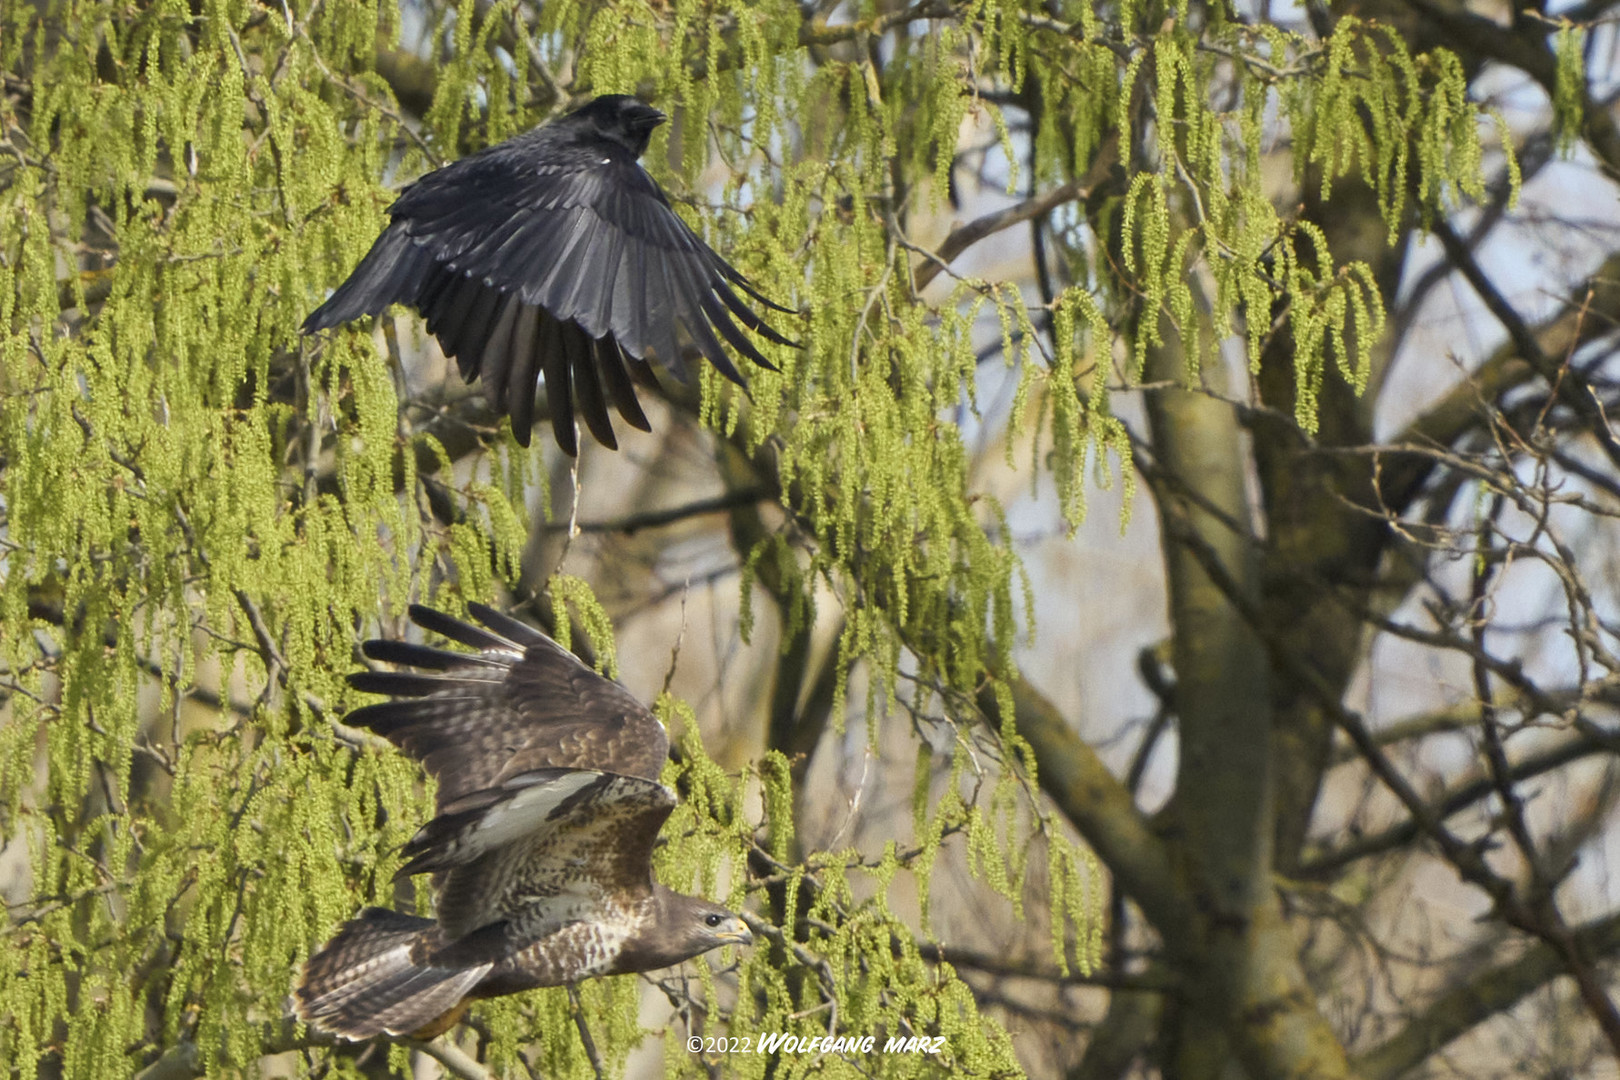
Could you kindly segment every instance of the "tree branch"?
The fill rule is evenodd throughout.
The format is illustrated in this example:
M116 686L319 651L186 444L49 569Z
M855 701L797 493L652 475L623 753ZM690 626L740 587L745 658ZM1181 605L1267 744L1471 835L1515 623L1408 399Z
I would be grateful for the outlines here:
M1350 738L1374 774L1405 807L1464 882L1472 884L1490 896L1497 915L1509 925L1541 940L1558 953L1565 973L1575 979L1585 1003L1613 1049L1620 1053L1620 1014L1593 972L1591 963L1547 897L1525 896L1509 880L1491 869L1479 844L1467 843L1449 831L1436 811L1421 799L1413 785L1393 766L1359 716L1345 707L1323 676L1296 651L1297 645L1270 632L1257 611L1215 553L1197 535L1183 528L1178 539L1193 553L1207 573L1245 617L1264 642L1275 663L1312 694L1324 711ZM1165 516L1166 529L1174 527L1171 517Z
M1018 736L1030 744L1037 762L1040 787L1103 860L1113 877L1138 906L1173 951L1194 955L1201 949L1196 928L1202 919L1187 898L1185 885L1173 865L1167 847L1135 805L1131 795L1050 701L1020 676L1008 680L1014 701ZM988 685L978 694L978 703L991 728L999 728L1002 718L993 688Z
M1443 37L1453 43L1453 47L1520 69L1541 86L1551 100L1559 96L1557 59L1544 40L1551 27L1549 23L1521 22L1512 28L1506 28L1489 18L1471 13L1460 6L1452 7L1433 0L1410 0L1411 6L1439 27ZM1583 84L1580 88L1584 139L1610 179L1620 177L1620 131L1609 111L1591 98Z
M1469 981L1440 995L1427 1009L1386 1041L1355 1059L1356 1070L1367 1080L1395 1080L1434 1056L1437 1050L1488 1019L1508 1009L1551 980L1566 973L1564 961L1556 949L1541 942L1516 959L1480 973ZM1620 949L1620 913L1574 929L1573 936L1585 953L1592 956L1610 956Z
M1620 443L1609 423L1603 404L1570 364L1572 353L1565 353L1563 363L1556 362L1542 350L1536 337L1483 271L1472 252L1445 220L1437 219L1432 228L1452 261L1503 326L1520 354L1549 385L1557 396L1573 409L1591 431L1612 463L1620 469ZM1580 305L1580 318L1585 319L1591 299L1589 295Z
M701 499L675 507L636 513L614 520L577 523L579 533L608 533L632 535L644 529L656 528L676 523L694 517L729 511L772 499L775 493L762 485L728 491L720 495ZM570 526L565 522L554 522L543 527L548 532L566 532Z
M444 1039L427 1041L405 1038L399 1042L432 1058L445 1068L448 1073L463 1080L493 1080L493 1075L487 1069L458 1047Z
M1456 705L1413 716L1381 727L1373 735L1379 745L1386 746L1436 735L1470 729L1479 723L1480 709L1478 702L1462 702ZM1593 699L1591 694L1577 688L1545 692L1544 700L1560 704L1560 708L1568 708ZM1523 694L1509 692L1496 694L1495 705L1502 709L1520 708L1524 701ZM1336 767L1359 759L1350 748L1341 746L1335 752L1330 764ZM1599 699L1620 706L1620 701L1610 700L1614 695L1606 694Z
M1480 425L1482 414L1537 374L1520 345L1510 339L1392 442L1452 446ZM1613 332L1620 323L1620 253L1609 257L1571 292L1580 302L1569 301L1559 313L1541 324L1532 337L1541 356L1571 356L1585 345ZM1386 504L1399 514L1409 508L1436 463L1412 460L1385 469L1380 486Z
M829 26L824 18L811 19L801 25L798 34L799 44L803 46L826 46L855 40L864 36L879 35L910 22L922 20L951 18L959 13L955 5L945 0L921 0L908 7L896 10L865 20L833 26Z
M1066 974L1054 968L1013 961L1007 957L950 947L928 942L917 942L918 953L923 959L938 963L948 963L959 969L965 968L1000 978L1028 979L1068 986L1097 986L1136 993L1166 993L1175 991L1180 984L1172 975L1160 970L1144 975L1134 975L1117 971L1101 971L1094 974L1085 974L1072 971Z
M1424 826L1414 817L1404 822L1312 858L1303 860L1296 875L1308 879L1324 878L1361 859L1406 846L1422 834ZM1620 736L1597 738L1581 736L1519 762L1506 770L1506 779L1515 783L1537 776L1597 753L1620 754ZM1490 795L1495 788L1491 777L1475 777L1432 800L1433 814L1437 820L1442 820L1462 811Z
M1042 216L1070 201L1087 197L1118 162L1118 139L1110 137L1099 150L1085 176L1074 178L1048 191L1001 210L986 214L953 230L935 252L914 271L915 288L919 293L951 262L970 246L998 232Z

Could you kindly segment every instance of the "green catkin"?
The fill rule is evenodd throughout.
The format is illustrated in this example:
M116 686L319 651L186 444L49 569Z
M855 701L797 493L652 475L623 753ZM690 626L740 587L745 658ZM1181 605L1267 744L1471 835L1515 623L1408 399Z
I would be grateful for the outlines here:
M788 585L791 628L814 626L818 589L841 614L835 698L892 722L911 675L964 720L987 672L1011 672L1013 640L1033 636L1032 599L1001 507L981 490L957 414L981 422L976 334L992 314L1017 381L1011 432L1032 437L1032 476L1049 469L1071 526L1084 517L1086 482L1133 481L1128 433L1109 408L1115 334L1106 314L1140 301L1139 322L1123 330L1129 374L1167 333L1182 333L1190 366L1236 335L1256 366L1275 311L1285 307L1295 345L1298 423L1309 432L1327 371L1361 389L1386 315L1367 266L1336 263L1321 236L1278 215L1262 187L1259 148L1269 123L1289 133L1297 175L1325 197L1351 173L1372 185L1389 226L1482 191L1481 114L1448 52L1414 56L1384 28L1344 16L1326 43L1216 18L1198 30L1183 3L1156 39L1137 38L1137 5L1075 5L1070 24L1012 0L981 0L879 49L803 47L800 7L785 0L542 4L428 3L419 28L432 63L433 101L415 132L402 129L376 49L406 45L392 4L106 3L0 6L0 56L8 88L0 125L15 153L0 153L0 442L5 514L0 555L0 837L27 850L30 898L4 929L12 962L0 966L0 1057L17 1075L124 1076L185 1045L207 1075L255 1075L300 961L363 903L393 903L398 847L431 809L431 791L404 755L344 743L331 723L359 698L344 684L357 641L422 597L457 611L518 578L544 453L505 446L469 475L402 409L379 337L355 329L300 343L298 321L369 247L399 182L545 119L555 103L532 90L537 63L583 92L638 91L683 116L678 143L662 128L645 160L685 217L770 295L801 305L800 350L764 346L782 372L752 371L748 398L705 374L703 417L752 454L771 449L794 526L746 553L743 608L764 559ZM1101 891L1094 860L1040 812L1004 682L993 782L977 786L962 738L946 763L919 755L911 846L891 843L876 861L814 851L784 872L785 908L813 918L780 928L781 944L698 961L695 994L734 1030L824 1035L826 997L848 1033L948 1035L945 1056L784 1057L773 1076L1015 1075L1009 1035L981 1013L949 965L924 962L932 875L949 845L1016 911L1044 847L1054 959L1087 972L1100 960ZM1099 213L1124 239L1118 268L1071 209L1051 219L1074 282L1054 298L1054 356L1031 350L1038 319L1013 283L942 279L925 303L910 290L918 259L891 236L891 223L946 196L967 132L990 131L1019 190L1022 149L988 88L1019 90L1035 79L1047 100L1031 163L1038 186L1066 181L1145 116L1158 158L1135 162L1125 198ZM661 881L759 908L744 872L758 831L778 860L794 854L790 765L778 756L730 773L706 755L687 707L665 700L659 710L680 733L682 801L655 859ZM481 1003L493 1072L591 1077L564 990ZM595 1043L611 1075L641 1038L634 978L582 988ZM548 583L561 637L577 618L607 672L615 671L612 626L586 581L560 574ZM1582 111L1581 32L1556 35L1558 131L1572 141ZM910 876L925 920L908 927L888 905L901 877ZM74 245L112 236L117 260L92 266ZM1216 64L1195 34L1265 65ZM669 1038L671 1073L706 1072ZM448 527L425 512L430 488L456 512ZM764 1076L770 1057L732 1060L737 1076ZM315 427L316 469L303 474L309 423Z

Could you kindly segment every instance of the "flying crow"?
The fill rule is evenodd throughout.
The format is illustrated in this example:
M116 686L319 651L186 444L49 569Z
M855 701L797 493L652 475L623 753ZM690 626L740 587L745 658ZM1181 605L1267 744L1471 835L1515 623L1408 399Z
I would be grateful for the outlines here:
M728 380L743 384L720 339L757 364L774 369L737 323L778 344L792 345L748 306L737 290L774 310L791 311L768 300L685 224L638 160L665 114L628 95L605 95L543 126L434 171L407 187L389 209L392 221L348 279L305 320L304 333L326 329L401 302L416 309L468 382L481 376L493 407L511 417L514 436L528 446L538 377L545 378L555 439L566 453L576 454L575 410L599 443L617 448L607 402L634 428L651 430L630 380L657 386L647 359L653 356L682 375L679 339L691 342Z

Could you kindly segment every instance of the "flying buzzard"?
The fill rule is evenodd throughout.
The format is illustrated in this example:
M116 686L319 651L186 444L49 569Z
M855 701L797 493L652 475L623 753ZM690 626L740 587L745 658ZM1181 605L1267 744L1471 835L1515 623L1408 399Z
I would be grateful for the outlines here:
M777 311L792 312L766 298L675 215L663 190L637 162L665 114L627 95L604 95L548 124L436 170L407 187L389 209L392 221L348 279L305 320L305 333L323 330L402 302L418 310L468 383L480 375L494 408L511 416L514 438L527 447L533 419L537 375L544 373L555 438L566 453L576 454L574 407L598 442L617 448L606 401L633 427L650 430L630 379L657 386L647 361L650 353L679 373L678 330L731 382L744 383L718 338L755 363L774 369L732 318L774 343L793 345L751 310L736 290Z
M433 1037L459 1021L468 1001L605 975L671 966L721 945L753 941L740 916L699 898L677 894L653 881L649 862L657 835L677 796L657 780L669 745L663 725L621 686L597 674L540 632L482 605L472 604L482 629L420 605L409 608L414 623L479 651L470 654L386 639L366 642L366 656L432 672L364 672L349 676L352 686L397 699L354 710L347 722L380 733L418 760L438 782L437 815L407 842L401 876L432 871L438 895L436 920L370 907L348 923L306 964L295 992L297 1016L318 1028L354 1040L383 1034Z

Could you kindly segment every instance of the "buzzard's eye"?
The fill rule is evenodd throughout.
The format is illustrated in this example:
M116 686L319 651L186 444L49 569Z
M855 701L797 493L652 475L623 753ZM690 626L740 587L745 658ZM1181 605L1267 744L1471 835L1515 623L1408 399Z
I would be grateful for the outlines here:
M724 921L721 915L711 913L705 917L705 922L708 927L718 927Z

